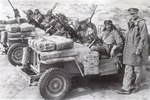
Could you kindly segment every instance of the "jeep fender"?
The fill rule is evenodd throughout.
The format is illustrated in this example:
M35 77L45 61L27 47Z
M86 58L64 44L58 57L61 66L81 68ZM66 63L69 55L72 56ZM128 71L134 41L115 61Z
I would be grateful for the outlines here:
M77 61L75 57L66 57L64 58L60 58L52 59L44 61L40 61L41 64L45 66L45 69L44 67L40 67L43 69L44 72L47 68L48 69L52 67L60 67L67 71L71 76L77 75L81 75L83 77L84 76L83 71L83 64L81 64Z

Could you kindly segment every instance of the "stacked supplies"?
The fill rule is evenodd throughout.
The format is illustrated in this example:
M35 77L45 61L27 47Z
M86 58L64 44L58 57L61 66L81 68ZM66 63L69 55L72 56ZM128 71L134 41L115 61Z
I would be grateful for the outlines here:
M10 38L14 38L29 37L35 37L36 35L35 29L34 26L27 23L23 23L23 24L18 25L20 24L11 24L6 26L6 28L5 28L8 33L8 37Z
M29 40L28 44L35 49L40 51L43 52L51 51L55 50L59 50L68 49L72 48L74 44L72 39L70 39L60 36L48 36L46 35L39 38L35 39L33 39Z

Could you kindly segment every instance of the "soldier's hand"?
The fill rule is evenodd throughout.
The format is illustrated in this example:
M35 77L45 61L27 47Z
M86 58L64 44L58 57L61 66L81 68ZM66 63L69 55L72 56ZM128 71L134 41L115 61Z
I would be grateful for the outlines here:
M110 56L111 58L114 57L115 53L116 48L117 50L117 45L114 45L111 50L110 52Z
M110 55L111 59L114 55L114 50L111 50Z

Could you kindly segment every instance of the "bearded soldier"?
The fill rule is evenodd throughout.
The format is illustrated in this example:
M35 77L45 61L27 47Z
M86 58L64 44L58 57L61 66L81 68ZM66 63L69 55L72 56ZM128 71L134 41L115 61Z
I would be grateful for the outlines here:
M99 39L102 43L101 45L97 44L99 45L95 45L91 46L91 49L95 51L98 51L100 54L100 56L105 55L112 57L113 57L116 52L115 51L121 50L121 49L123 46L123 41L118 32L115 26L114 26L112 21L110 20L105 20L104 23L105 27L102 32L101 36L98 37ZM97 41L94 42L97 43Z

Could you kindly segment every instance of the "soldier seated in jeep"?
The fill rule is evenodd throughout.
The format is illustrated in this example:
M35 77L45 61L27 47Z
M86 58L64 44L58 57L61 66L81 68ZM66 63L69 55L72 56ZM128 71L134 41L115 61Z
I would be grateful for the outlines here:
M26 14L27 20L27 22L30 24L35 25L35 27L41 28L41 25L37 22L39 21L35 20L34 13L33 11L29 9L30 10L24 11L22 11Z
M35 9L33 17L34 20L39 23L39 24L43 21L44 17L38 9Z
M43 29L45 30L50 27L50 23L53 18L51 15L47 14L45 16L44 14L44 19L41 23L42 30Z
M79 35L79 39L80 43L85 44L87 46L91 43L93 39L92 39L90 35L95 35L96 35L93 29L89 27L87 21L83 20L85 21L81 21L79 25L77 34ZM93 37L94 36L92 36L92 37Z
M105 26L101 35L102 36L96 37L98 38L94 41L92 42L94 43L90 44L91 50L98 51L100 54L100 56L105 55L107 55L107 57L112 57L115 55L113 54L119 53L123 46L123 41L118 32L115 26L114 26L112 21L110 20L105 20L104 23ZM99 41L103 43L101 45L99 42Z

